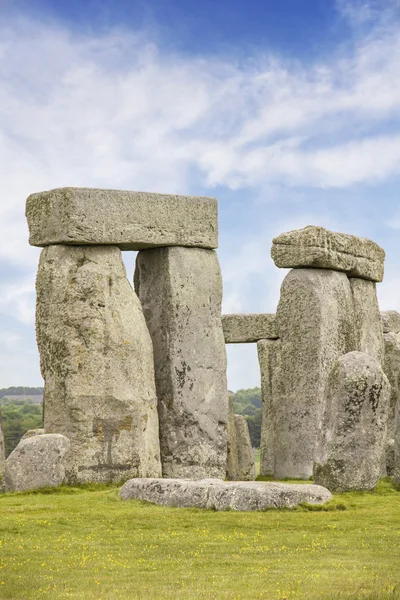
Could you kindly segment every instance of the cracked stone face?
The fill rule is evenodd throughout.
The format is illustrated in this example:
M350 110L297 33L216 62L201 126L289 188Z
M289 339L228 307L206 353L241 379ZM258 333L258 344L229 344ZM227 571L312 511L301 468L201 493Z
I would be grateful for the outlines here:
M159 451L157 406L154 373L152 345L140 303L127 279L120 250L112 246L78 247L80 246L48 246L42 251L37 278L37 340L40 353L42 374L45 381L44 406L44 427L46 433L61 433L71 440L71 450L66 470L67 481L73 483L121 481L131 476L151 476L160 474L161 468Z
M139 251L137 258L135 277L135 288L142 303L144 313L153 342L155 370L160 428L160 440L163 475L167 477L225 477L227 450L228 395L226 377L226 350L221 318L222 282L217 256L214 251L197 248L174 247Z

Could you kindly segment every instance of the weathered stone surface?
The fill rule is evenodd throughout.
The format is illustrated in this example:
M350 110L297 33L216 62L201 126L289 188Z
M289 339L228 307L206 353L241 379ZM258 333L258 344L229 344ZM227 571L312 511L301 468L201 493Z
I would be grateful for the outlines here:
M42 251L37 279L37 339L40 352L42 374L45 381L44 406L44 426L46 433L62 433L71 440L71 452L67 467L67 482L99 482L120 481L132 476L158 476L161 471L158 434L158 421L152 346L140 303L127 279L120 251L117 247L74 247L61 245L48 247Z
M332 232L321 227L313 226L308 226L303 229L291 231L280 235L273 240L271 255L277 267L286 268L310 267L321 268L347 272L350 276L380 282L383 278L385 253L383 249L371 240L347 234Z
M228 425L227 462L226 479L234 481L251 481L255 480L256 472L254 457L247 421L243 416L234 414L232 398L230 395L229 400Z
M377 297L376 292L376 285L374 282L356 278L351 278L350 283L353 299L355 321L356 343L355 349L370 355L382 364L384 356L384 346L382 326Z
M275 415L275 467L274 476L279 479L286 477L308 479L312 474L314 461L316 457L317 434L320 428L324 412L325 386L331 369L338 357L355 348L355 333L353 304L349 280L345 274L335 271L320 269L297 269L289 272L282 284L280 299L277 312L278 331L281 342L281 366L274 395Z
M331 492L320 486L309 484L291 484L271 482L226 482L216 479L191 480L179 479L132 479L124 484L120 491L120 496L123 500L136 499L142 500L165 506L184 507L194 507L222 511L226 510L245 511L257 511L272 508L292 507L305 502L312 504L324 504L332 498Z
M333 368L328 379L326 409L320 440L320 457L314 468L315 482L326 487L332 491L342 491L374 488L379 478L381 469L381 458L385 451L386 439L386 430L390 392L390 384L378 361L364 353L354 351L340 357Z
M137 257L135 276L135 287L143 306L144 313L153 342L160 429L160 440L163 475L167 477L225 477L227 454L228 393L226 379L226 352L221 320L222 281L217 257L214 251L201 249L176 247L140 251Z
M3 475L5 466L5 452L4 437L2 429L1 414L0 412L0 479Z
M227 468L226 479L236 481L251 481L255 480L256 472L253 450L250 437L248 425L245 417L240 415L234 415L233 410L232 397L229 401L228 432L227 459Z
M400 313L394 310L390 310L388 311L384 311L380 313L382 322L383 333L390 333L388 332L396 333L400 333Z
M260 475L265 476L273 476L275 469L275 457L274 453L275 445L275 416L274 396L276 392L277 379L279 375L281 367L281 344L280 340L260 340L257 344L258 355L261 377L262 417L260 448Z
M57 244L80 245L114 245L124 250L136 250L150 247L179 246L214 248L218 247L218 231L217 202L215 198L195 197L128 191L80 188L61 188L33 194L27 198L26 212L30 233L30 244L36 246L45 246Z
M394 438L395 407L397 402L400 401L400 334L390 332L383 334L384 340L384 364L383 368L391 386L391 391L389 412L387 430L388 438Z
M5 491L19 492L46 487L56 487L65 481L65 468L66 456L70 448L70 442L67 437L59 434L43 434L22 440L7 459L4 476Z
M394 459L393 480L396 485L400 485L400 401L398 401L396 405L395 411L394 430Z
M45 434L45 430L42 428L38 428L40 429L33 429L29 430L22 436L20 441L27 439L34 436L41 435Z
M228 314L222 316L222 324L226 343L249 343L256 342L262 339L275 339L278 337L276 325L276 319L275 314Z
M385 475L393 477L394 473L395 461L395 456L394 439L387 439L385 447L385 463L386 471Z

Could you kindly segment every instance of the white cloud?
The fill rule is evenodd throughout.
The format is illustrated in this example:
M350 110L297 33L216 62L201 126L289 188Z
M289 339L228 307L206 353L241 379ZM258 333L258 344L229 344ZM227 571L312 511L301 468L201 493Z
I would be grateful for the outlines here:
M66 185L138 189L191 194L215 186L235 190L252 191L255 197L280 186L291 188L309 223L323 214L325 226L336 219L331 210L311 211L298 187L345 189L352 185L381 182L400 174L400 30L398 22L385 16L365 33L336 51L329 60L306 64L285 61L262 50L254 61L231 61L217 57L203 58L174 54L152 42L145 33L118 29L102 34L91 33L77 34L63 25L14 17L0 25L0 174L2 185L0 204L0 260L21 272L12 284L3 285L0 310L26 323L32 323L34 306L34 279L39 251L28 247L24 208L25 197L32 192ZM269 257L271 237L278 232L277 225L294 223L299 217L285 215L255 235L249 229L240 236L235 254L228 256L225 248L220 252L226 291L224 310L275 310L282 273L274 268ZM371 22L371 3L363 3L350 15L350 3L342 3L342 10L354 22ZM257 298L246 292L255 280L260 281Z

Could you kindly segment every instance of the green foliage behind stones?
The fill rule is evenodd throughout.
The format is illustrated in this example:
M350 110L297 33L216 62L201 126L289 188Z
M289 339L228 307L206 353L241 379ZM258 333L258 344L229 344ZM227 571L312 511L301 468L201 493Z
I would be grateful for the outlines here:
M8 400L3 400L1 408L2 422L2 428L4 433L6 457L9 455L19 442L24 433L30 429L42 428L42 405L34 404L30 399Z

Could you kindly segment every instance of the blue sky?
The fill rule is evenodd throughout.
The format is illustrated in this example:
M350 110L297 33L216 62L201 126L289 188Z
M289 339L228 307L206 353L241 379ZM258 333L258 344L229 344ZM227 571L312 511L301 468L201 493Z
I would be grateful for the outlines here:
M34 336L34 282L39 250L29 247L24 211L27 194L64 185L114 188L215 196L219 199L220 245L218 252L224 278L224 312L274 312L285 271L276 269L270 257L271 239L280 232L312 224L372 238L387 251L385 279L378 292L382 309L400 309L400 0L359 1L295 0L201 0L94 1L0 0L0 175L2 183L0 206L0 385L42 385ZM228 379L231 390L260 384L255 346L228 347ZM125 254L128 277L133 278L133 257Z

